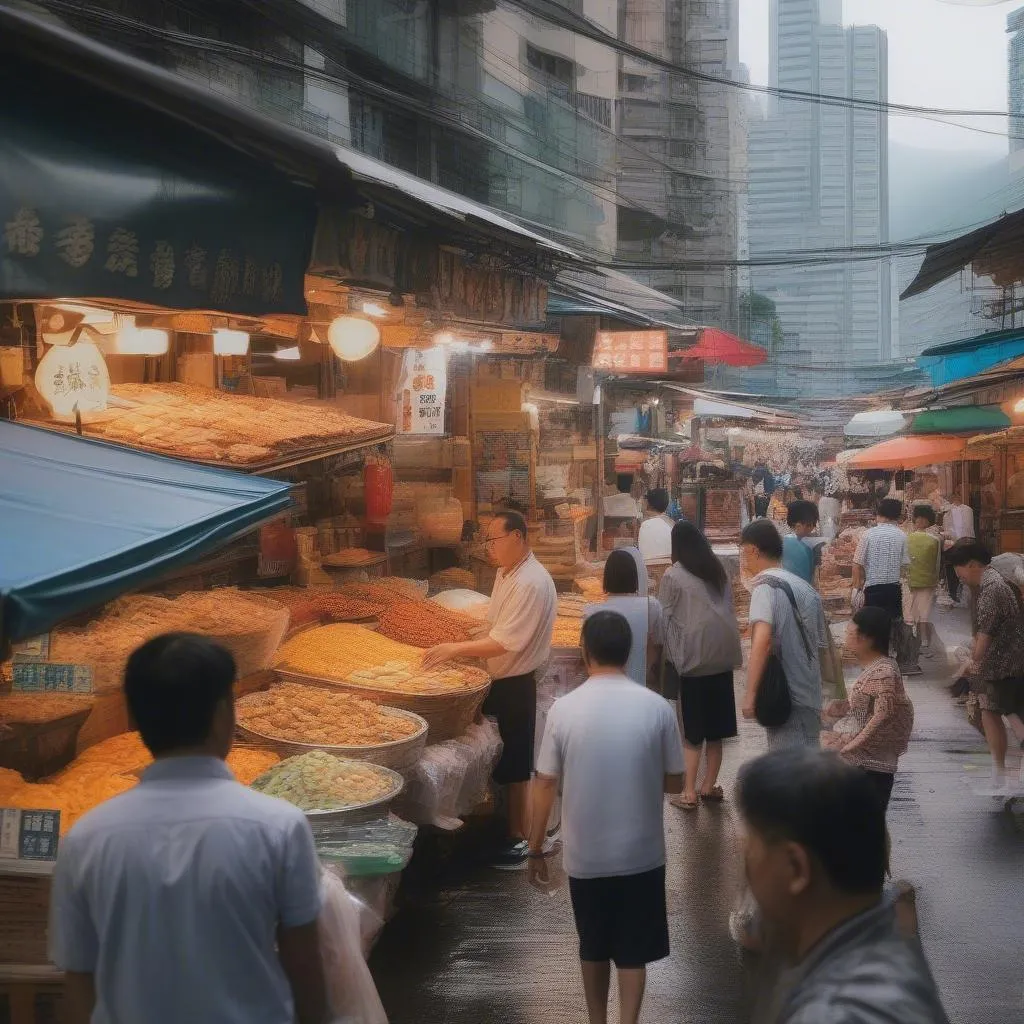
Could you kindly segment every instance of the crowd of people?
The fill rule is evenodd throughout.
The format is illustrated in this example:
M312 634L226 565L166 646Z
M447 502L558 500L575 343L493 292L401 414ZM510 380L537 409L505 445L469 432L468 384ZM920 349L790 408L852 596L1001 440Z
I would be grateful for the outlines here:
M724 741L736 736L740 717L763 726L767 753L741 767L735 800L746 827L747 914L735 936L744 946L785 950L796 966L774 1009L778 1024L947 1021L918 940L905 926L904 908L887 888L888 850L886 814L901 756L907 750L915 714L896 655L903 629L935 643L926 629L940 573L948 566L974 595L975 638L964 670L983 701L984 726L998 776L1006 771L1006 716L1024 710L1024 559L1001 571L982 545L968 536L946 546L928 505L915 510L910 536L899 527L900 505L884 499L855 556L854 589L861 597L844 639L860 670L848 690L827 700L822 682L831 636L815 581L816 503L797 499L785 509L786 537L777 516L755 518L741 531L739 583L750 591L750 652L738 708L734 674L744 661L729 576L702 532L689 521L669 522L667 496L657 495L637 549L614 550L604 567L605 600L585 608L581 649L587 680L553 705L536 755L537 674L547 662L558 601L552 579L530 550L527 526L519 512L500 513L489 524L484 543L497 569L486 638L434 647L424 657L426 667L454 658L482 658L494 680L483 712L495 718L504 746L493 777L507 795L506 833L494 866L525 870L536 885L552 884L552 855L559 849L568 875L590 1024L606 1024L612 967L617 971L621 1024L636 1024L642 1006L647 966L670 952L665 887L664 797L687 815L730 798L720 783ZM67 974L71 1021L204 1020L318 1024L329 1019L317 939L317 866L310 829L300 811L235 784L224 764L234 729L231 656L207 639L181 634L152 640L129 661L125 689L129 710L155 760L138 787L81 819L63 843L53 885L52 953ZM651 595L647 563L663 557L672 563ZM561 795L561 840L554 839L550 818ZM910 584L910 608L903 608L903 582Z

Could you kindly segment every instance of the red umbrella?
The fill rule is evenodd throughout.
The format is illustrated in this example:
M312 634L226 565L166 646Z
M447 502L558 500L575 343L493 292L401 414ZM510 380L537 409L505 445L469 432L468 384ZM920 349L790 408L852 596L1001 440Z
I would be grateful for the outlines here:
M750 367L759 365L767 361L768 353L760 347L750 344L731 334L716 328L702 328L696 346L673 354L675 358L698 359L708 364L723 364L734 367Z

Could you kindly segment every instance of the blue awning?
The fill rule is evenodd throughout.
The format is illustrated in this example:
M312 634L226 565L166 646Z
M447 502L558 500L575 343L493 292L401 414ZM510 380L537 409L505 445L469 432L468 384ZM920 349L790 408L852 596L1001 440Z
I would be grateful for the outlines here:
M985 334L976 337L925 349L918 357L918 364L928 375L934 385L940 386L977 375L1024 355L1024 330L1008 330Z
M8 422L0 423L0 637L13 642L44 632L66 617L98 605L194 559L290 507L288 484L133 451L101 442Z

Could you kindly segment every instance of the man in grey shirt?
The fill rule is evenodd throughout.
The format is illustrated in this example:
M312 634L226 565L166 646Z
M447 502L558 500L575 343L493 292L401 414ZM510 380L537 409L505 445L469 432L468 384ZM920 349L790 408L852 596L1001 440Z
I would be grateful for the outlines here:
M867 774L830 753L794 747L776 750L742 767L737 788L738 805L746 826L746 875L769 932L795 967L781 1001L775 1024L950 1024L918 939L900 930L894 903L882 896L887 860L885 814Z

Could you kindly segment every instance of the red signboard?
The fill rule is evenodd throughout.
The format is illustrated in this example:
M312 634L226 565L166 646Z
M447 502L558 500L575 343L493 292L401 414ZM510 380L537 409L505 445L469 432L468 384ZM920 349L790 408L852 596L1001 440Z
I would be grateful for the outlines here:
M597 332L592 361L594 369L626 374L641 374L664 373L668 372L668 335L666 331L636 331L632 332Z

